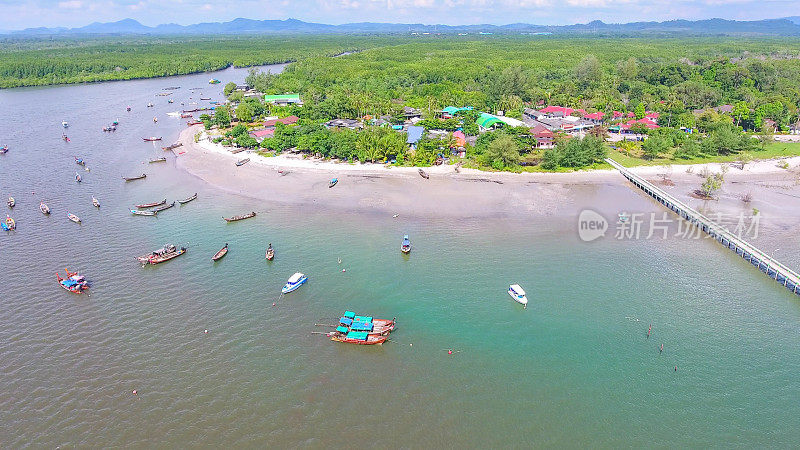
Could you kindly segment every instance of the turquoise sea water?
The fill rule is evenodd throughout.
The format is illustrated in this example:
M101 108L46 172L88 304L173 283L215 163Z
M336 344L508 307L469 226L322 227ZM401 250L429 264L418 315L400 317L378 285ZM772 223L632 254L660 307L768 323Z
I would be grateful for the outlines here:
M17 232L0 236L3 296L0 306L0 436L1 446L226 446L337 447L356 444L413 447L649 446L692 447L793 447L799 440L800 301L737 257L709 241L659 240L579 242L573 218L531 216L512 219L452 220L384 216L287 207L220 192L167 163L145 164L175 138L184 121L166 117L195 85L218 100L221 86L209 87L203 74L165 79L0 91L0 137L12 150L0 159L0 194L16 196ZM399 321L387 345L371 347L337 344L311 332L326 331L314 323L332 323L346 309ZM188 254L158 267L142 269L133 259L168 242L189 245ZM79 270L94 282L90 297L69 295L56 285L54 273L66 267ZM126 209L135 203L187 197L197 191L199 199L152 217L131 217ZM621 181L618 187L601 187L631 192L624 210L660 210ZM308 284L279 299L280 287L295 270L308 274ZM511 282L524 286L531 302L525 311L504 292ZM92 170L76 185L73 155L83 157ZM173 106L154 94L167 86L181 86ZM254 219L227 225L220 217L258 210ZM414 249L407 259L398 252L403 234L410 234ZM227 241L230 254L215 265L210 257ZM243 70L228 70L214 77L241 82ZM100 128L116 118L122 122L116 134L101 133ZM61 120L69 120L71 143L61 141ZM264 251L270 241L277 249L275 262L264 261ZM124 183L120 177L148 173L145 181ZM49 218L37 211L42 198L53 208ZM84 219L80 226L66 220L67 210ZM140 139L163 134L164 142L153 145ZM104 204L98 212L90 205L93 194Z

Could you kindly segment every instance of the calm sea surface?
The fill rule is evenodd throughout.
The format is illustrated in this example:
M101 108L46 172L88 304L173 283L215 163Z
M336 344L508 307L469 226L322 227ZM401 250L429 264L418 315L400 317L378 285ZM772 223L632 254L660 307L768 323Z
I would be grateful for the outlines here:
M574 220L522 217L515 221L413 219L294 209L223 193L175 168L174 158L160 149L174 140L186 121L164 115L200 98L199 92L220 101L223 83L244 80L247 71L232 69L212 75L223 82L210 87L207 74L160 79L0 91L0 142L12 150L0 158L0 197L15 195L17 232L0 235L0 425L0 447L223 446L329 447L333 446L470 447L590 446L595 447L795 447L800 440L800 300L715 243L675 239L582 243L576 237ZM387 345L371 347L337 344L311 332L327 330L314 323L332 323L347 309L400 322ZM153 268L141 268L133 258L170 242L189 245L187 255ZM188 197L196 191L199 200L161 213L158 218L132 217L127 209L136 203ZM78 270L94 282L90 296L69 295L55 284L56 271ZM298 291L279 299L280 288L294 271L304 271L311 280ZM504 291L515 281L527 289L530 305L523 311ZM253 210L261 213L254 219L228 225L220 218ZM629 208L659 209L631 190ZM415 248L408 259L399 254L400 239L408 233ZM227 241L230 254L216 265L209 258ZM263 260L269 241L278 249L274 263ZM69 144L61 140L61 120L69 121ZM153 96L167 86L182 86L169 97ZM144 173L148 179L124 184L121 177ZM119 119L116 133L101 133L101 127ZM37 209L43 198L53 212L46 218ZM164 136L163 143L144 143L141 136ZM89 173L74 163L73 155L86 159ZM168 163L147 164L146 160L166 154ZM80 216L82 226L67 221L68 211ZM103 204L99 211L91 206L92 194ZM73 181L78 170L84 183Z

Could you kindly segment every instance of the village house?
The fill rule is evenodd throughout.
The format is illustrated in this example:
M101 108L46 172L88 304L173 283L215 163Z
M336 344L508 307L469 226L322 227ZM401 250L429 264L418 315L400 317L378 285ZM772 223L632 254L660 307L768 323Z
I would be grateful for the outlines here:
M541 124L537 124L528 131L534 138L536 142L534 147L543 149L552 148L554 147L554 133Z
M299 94L282 94L278 95L264 95L264 102L269 103L279 106L287 106L291 104L298 106L303 106L303 103L301 99Z
M409 126L407 132L407 142L412 150L415 150L418 143L422 137L424 132L424 128L420 126Z
M277 123L281 123L285 125L291 125L295 124L299 121L299 117L293 115L284 118L278 119L271 119L262 123L266 127L276 127Z
M331 119L323 125L327 128L346 128L354 130L363 128L364 126L360 121L353 119Z

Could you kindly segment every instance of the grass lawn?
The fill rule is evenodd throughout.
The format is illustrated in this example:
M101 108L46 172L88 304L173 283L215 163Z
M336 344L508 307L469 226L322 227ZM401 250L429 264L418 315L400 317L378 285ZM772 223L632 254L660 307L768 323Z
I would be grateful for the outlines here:
M706 156L688 159L657 158L652 160L648 160L637 157L628 156L622 153L618 150L611 149L608 156L626 167L630 167L650 165L682 165L712 163L725 162L733 162L741 160L741 154L735 154L720 156ZM752 151L751 154L754 160L760 160L796 156L800 156L800 143L785 143L775 142L767 145L764 150L760 150Z

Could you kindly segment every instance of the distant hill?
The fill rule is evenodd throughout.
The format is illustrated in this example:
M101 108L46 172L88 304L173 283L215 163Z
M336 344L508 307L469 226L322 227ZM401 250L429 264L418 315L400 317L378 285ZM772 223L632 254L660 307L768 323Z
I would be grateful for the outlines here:
M800 36L800 16L786 18L754 21L738 21L719 19L700 20L696 21L676 20L661 22L637 22L621 24L609 24L601 21L563 26L549 26L521 23L502 25L435 25L364 22L334 25L306 22L295 19L279 20L259 20L240 18L227 22L213 22L188 25L164 24L153 27L145 26L132 18L108 23L94 23L80 28L31 28L10 33L14 35L53 35L98 34L110 35L139 34L169 35L192 34L322 34L330 33L341 34L370 33L376 34L441 33L445 34L466 33L523 34L634 35L649 34L712 35L745 35Z

